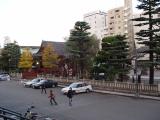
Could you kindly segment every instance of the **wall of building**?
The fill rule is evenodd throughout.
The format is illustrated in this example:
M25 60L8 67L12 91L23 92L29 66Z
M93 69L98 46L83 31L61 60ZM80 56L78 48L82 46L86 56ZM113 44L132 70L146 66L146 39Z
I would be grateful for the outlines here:
M104 12L100 11L96 11L94 12L88 13L84 15L84 21L88 23L90 25L91 29L89 31L90 33L96 35L99 40L100 38L100 46L101 44L101 39L105 36L104 34L106 33L105 29L107 25L106 21L107 22L106 18L107 18L106 16L108 15Z
M108 11L108 16L107 17L108 23L107 21L108 31L108 35L106 36L119 35L123 35L124 33L124 20L123 9L125 8L121 7L118 7L120 8L115 8Z

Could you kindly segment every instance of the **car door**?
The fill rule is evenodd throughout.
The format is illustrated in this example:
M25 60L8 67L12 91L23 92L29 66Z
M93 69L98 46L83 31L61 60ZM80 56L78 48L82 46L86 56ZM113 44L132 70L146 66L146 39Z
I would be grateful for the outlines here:
M76 91L78 93L83 92L82 88L82 84L77 84Z
M50 87L49 86L49 81L47 79L44 83L46 88Z
M48 87L52 87L53 85L53 81L52 80L48 80Z
M82 92L86 92L87 86L86 88L87 84L85 83L83 83L82 86L81 90L82 88Z

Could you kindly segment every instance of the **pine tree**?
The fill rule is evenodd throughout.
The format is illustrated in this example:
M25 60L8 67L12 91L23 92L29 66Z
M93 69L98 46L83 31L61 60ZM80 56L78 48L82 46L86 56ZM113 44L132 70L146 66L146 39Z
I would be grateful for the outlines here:
M15 70L17 69L20 55L20 49L19 45L15 42L14 43L10 43L5 46L4 47L2 50L2 52L0 58L1 59L0 62L1 69L8 71L9 70Z
M128 47L127 42L125 40L125 36L116 35L118 36L114 36L103 38L102 41L102 49L97 55L95 59L95 70L99 70L96 72L101 73L105 73L109 80L114 80L116 77L117 76L121 82L124 78L123 77L128 73L130 68L126 65L128 64L130 60L128 59L129 51L128 52L129 46Z
M155 56L157 56L158 52L157 52L159 48L160 36L159 37L158 32L160 32L160 18L158 17L154 17L159 13L160 15L160 0L137 0L141 3L137 6L138 9L143 10L143 13L141 17L133 19L133 21L139 21L140 23L134 26L140 26L138 27L144 26L148 26L148 29L143 29L136 33L137 37L136 39L139 41L139 44L144 44L142 45L149 47L147 48L150 48L143 53L149 54L149 61L143 61L143 64L145 64L149 66L150 72L149 79L149 83L152 84L154 83L154 66L156 65Z
M91 38L89 31L88 33L89 28L90 30L90 25L89 27L88 23L81 21L79 21L75 23L74 29L71 30L69 38L66 44L68 50L71 54L73 58L74 56L74 60L76 60L78 65L80 76L82 78L84 77L84 73L86 73L86 72L89 67L88 67L91 62L92 61L90 61L94 54L95 55L97 53L97 49L98 49L96 40L97 40L96 38L92 36Z

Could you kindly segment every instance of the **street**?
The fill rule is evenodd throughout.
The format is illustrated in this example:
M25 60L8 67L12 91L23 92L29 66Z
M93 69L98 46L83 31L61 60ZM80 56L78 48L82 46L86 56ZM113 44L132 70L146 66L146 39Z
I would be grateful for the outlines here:
M1 82L0 80L0 106L3 107L10 109L18 112L25 113L27 108L32 105L36 106L35 107L34 111L38 113L41 117L49 117L56 118L56 120L160 120L160 101L145 99L137 99L130 97L125 97L113 95L105 94L93 93L87 93L74 95L73 100L73 105L71 106L68 105L68 100L66 96L61 93L61 87L47 89L47 93L51 89L53 90L56 96L56 100L58 103L57 107L56 105L51 106L49 102L48 94L41 94L41 90L39 89L26 88L18 81L5 81Z

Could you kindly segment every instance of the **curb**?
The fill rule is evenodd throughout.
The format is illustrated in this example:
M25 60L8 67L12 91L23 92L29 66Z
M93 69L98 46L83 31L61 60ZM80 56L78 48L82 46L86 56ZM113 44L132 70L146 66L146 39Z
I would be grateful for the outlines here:
M160 101L160 97L156 97L143 95L138 95L140 96L136 97L135 94L122 93L118 92L107 91L99 90L93 90L93 92L100 93L109 94L122 96L131 97L140 98L145 99L149 99L156 100Z
M107 94L116 95L128 97L132 97L146 99L148 99L160 101L160 97L155 97L151 96L139 95L140 96L136 97L135 94L122 93L118 92L107 91L101 90L93 90L93 92ZM57 85L60 87L67 87L64 85Z

